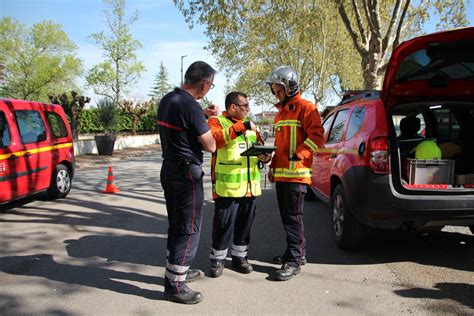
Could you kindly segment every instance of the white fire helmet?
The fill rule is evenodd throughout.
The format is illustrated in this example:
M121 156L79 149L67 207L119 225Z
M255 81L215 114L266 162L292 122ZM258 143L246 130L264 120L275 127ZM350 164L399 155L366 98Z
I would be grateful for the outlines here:
M271 86L273 84L280 84L285 87L286 95L289 97L293 97L299 92L300 88L298 84L298 75L291 67L287 66L280 66L275 68L272 72L268 77L265 82Z

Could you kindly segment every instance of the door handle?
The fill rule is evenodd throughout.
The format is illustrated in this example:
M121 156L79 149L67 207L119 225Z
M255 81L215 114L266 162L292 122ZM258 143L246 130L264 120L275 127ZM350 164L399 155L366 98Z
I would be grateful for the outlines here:
M30 152L26 152L23 156L23 157L27 158L31 156L31 153Z
M9 156L8 159L8 160L12 161L13 160L17 160L18 158L18 156L14 154L13 154Z

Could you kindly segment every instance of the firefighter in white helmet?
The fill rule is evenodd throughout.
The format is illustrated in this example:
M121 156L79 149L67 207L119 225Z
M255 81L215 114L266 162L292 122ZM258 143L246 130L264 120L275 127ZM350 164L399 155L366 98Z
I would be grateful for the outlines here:
M283 281L289 279L300 272L300 265L305 263L306 241L304 236L303 213L304 197L311 182L311 173L313 153L323 145L323 129L320 116L315 104L301 97L297 73L291 68L287 66L280 66L272 71L266 81L279 101L276 105L278 112L275 118L275 142L276 150L271 163L269 177L272 182L276 182L276 188L279 210L286 234L287 245L283 255L275 257L274 262L283 264L275 274L275 279Z

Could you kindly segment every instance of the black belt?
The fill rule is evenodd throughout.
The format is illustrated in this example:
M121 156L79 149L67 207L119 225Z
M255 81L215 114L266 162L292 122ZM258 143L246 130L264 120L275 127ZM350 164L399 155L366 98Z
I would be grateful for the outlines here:
M166 159L163 161L163 165L164 164L171 166L187 165L192 164L196 164L193 160L189 159L185 159L179 158L181 159ZM197 165L199 165L198 163Z

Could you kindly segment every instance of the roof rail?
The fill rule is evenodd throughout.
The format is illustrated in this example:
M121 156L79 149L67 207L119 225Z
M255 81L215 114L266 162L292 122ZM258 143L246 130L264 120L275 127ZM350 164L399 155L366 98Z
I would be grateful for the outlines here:
M341 105L346 104L358 99L366 99L364 100L372 99L376 99L380 97L380 90L346 90L348 91L344 91L342 95L342 99L338 105L338 106Z

